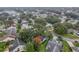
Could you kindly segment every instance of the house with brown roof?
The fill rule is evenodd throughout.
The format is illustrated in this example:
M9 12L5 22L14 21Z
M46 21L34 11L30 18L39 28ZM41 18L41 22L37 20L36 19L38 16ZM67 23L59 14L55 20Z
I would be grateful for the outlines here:
M35 38L33 39L36 44L39 44L47 39L46 38L45 36L37 35L33 37Z

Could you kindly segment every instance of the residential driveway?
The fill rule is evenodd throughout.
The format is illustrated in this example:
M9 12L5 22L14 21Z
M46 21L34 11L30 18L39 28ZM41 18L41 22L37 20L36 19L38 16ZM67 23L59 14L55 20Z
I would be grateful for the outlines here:
M10 46L9 52L10 51L11 52L22 51L25 45L24 42L23 42L17 38L13 43L11 48Z
M53 41L49 41L47 45L47 47L46 47L48 52L60 52L60 48L58 44L55 40L51 40Z

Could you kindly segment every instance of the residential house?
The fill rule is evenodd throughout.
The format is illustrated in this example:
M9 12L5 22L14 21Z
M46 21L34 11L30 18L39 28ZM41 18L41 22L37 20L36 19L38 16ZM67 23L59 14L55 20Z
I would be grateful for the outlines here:
M10 36L5 36L5 38L1 41L6 42L15 40L16 36L12 35L8 35Z
M28 26L28 21L24 20L22 20L21 25L22 25L21 28L24 29L26 28L27 30Z
M14 23L11 27L7 28L6 32L7 32L8 35L16 35L16 25Z
M47 39L46 38L45 36L37 35L33 37L35 38L33 39L36 44L39 44Z

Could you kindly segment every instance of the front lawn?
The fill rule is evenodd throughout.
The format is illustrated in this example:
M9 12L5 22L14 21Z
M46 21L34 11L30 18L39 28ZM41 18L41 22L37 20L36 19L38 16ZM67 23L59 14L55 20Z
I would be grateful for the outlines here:
M79 37L73 34L64 34L63 36L68 38L75 39L79 39Z
M6 49L7 45L5 42L0 42L0 52L2 52Z
M72 52L72 50L68 44L64 39L62 42L63 43L63 47L62 52Z

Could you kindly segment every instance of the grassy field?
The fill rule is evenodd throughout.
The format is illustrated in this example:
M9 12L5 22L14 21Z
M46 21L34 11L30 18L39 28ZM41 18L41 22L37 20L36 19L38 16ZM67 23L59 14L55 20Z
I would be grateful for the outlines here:
M72 52L72 50L68 44L65 40L62 41L63 45L63 50L61 51L66 52Z
M0 42L0 52L3 52L6 48L7 46L5 42Z
M79 39L79 37L75 35L71 34L64 34L63 36L68 38L75 39Z

